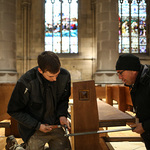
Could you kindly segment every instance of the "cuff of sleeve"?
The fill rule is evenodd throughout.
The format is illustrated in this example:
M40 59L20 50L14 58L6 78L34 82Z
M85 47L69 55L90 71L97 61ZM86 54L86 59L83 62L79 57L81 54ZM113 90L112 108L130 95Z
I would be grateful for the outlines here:
M38 122L37 127L36 125L36 130L39 130L41 123L42 122Z
M67 114L64 113L56 115L59 117L57 118L63 117L63 116L67 118Z
M150 131L150 120L142 122L142 126L145 131Z

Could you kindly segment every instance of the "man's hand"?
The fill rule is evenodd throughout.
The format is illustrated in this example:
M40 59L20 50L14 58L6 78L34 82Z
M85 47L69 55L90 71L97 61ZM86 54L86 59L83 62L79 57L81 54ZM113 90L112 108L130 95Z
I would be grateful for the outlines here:
M71 127L70 129L70 123L68 119L64 116L62 116L58 119L60 119L60 124L63 125L67 125L67 126L70 131Z
M41 124L39 130L42 132L46 133L51 131L52 129L53 128L49 125L45 124Z
M138 123L136 124L130 125L130 127L134 127L136 128L132 131L137 133L140 134L141 134L145 132L142 126L142 123Z

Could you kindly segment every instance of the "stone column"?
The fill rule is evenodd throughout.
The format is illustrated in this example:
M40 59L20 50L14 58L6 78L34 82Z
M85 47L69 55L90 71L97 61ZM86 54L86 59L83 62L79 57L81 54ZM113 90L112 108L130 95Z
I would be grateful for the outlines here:
M30 20L30 7L31 3L30 0L22 0L22 13L23 21L22 19L23 23L22 22L23 26L23 33L22 31L23 37L23 73L25 73L28 69L29 71L29 40L30 42L29 37L30 37L29 34L30 28L29 30Z
M0 83L11 83L16 82L17 78L16 65L16 0L1 0L0 3Z
M97 42L97 70L94 77L95 77L95 83L100 84L114 84L121 83L116 74L115 65L119 55L118 50L118 38L119 40L118 33L118 0L99 0L101 1L96 1L96 30L97 36L96 34Z

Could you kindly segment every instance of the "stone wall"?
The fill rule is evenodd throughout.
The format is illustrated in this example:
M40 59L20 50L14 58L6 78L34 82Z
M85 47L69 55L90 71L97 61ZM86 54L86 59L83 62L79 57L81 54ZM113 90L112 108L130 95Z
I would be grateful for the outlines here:
M0 1L0 83L16 82L17 78L16 65L16 4L15 0L9 0L5 1Z
M118 52L118 4L118 0L79 0L79 9L78 32L79 38L78 40L79 54L59 55L62 65L62 66L70 71L72 79L72 82L85 80L89 80L94 79L97 84L109 84L113 83L117 84L121 82L117 78L115 74L115 63L119 55ZM0 27L0 82L14 82L24 73L31 68L37 65L37 57L44 49L44 8L45 0L2 0L0 3L0 18L1 22ZM148 54L146 55L139 55L142 63L150 64L149 50L150 46L150 12L147 8L147 32L148 38L147 42ZM147 1L149 9L150 2Z
M42 0L17 0L17 55L17 70L19 77L26 71L31 68L37 65L37 60L36 62L37 55L43 51L44 51L44 1ZM95 38L94 34L95 34L93 15L93 10L91 6L91 0L83 0L81 1L79 0L79 23L78 21L79 26L78 31L79 29L79 42L78 40L79 46L79 54L75 54L59 55L62 65L62 66L70 71L72 78L72 82L74 81L89 80L93 79L93 75L96 69L96 51L94 46Z

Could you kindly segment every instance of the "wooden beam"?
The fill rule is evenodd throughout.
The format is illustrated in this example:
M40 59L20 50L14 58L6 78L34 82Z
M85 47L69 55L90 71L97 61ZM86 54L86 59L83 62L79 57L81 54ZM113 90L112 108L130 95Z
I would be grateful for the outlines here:
M0 128L10 128L10 122L0 122Z
M99 138L100 143L102 150L110 150L107 145L104 139L103 138Z
M105 142L118 142L127 141L134 142L138 142L141 141L139 142L143 141L141 137L104 137Z

